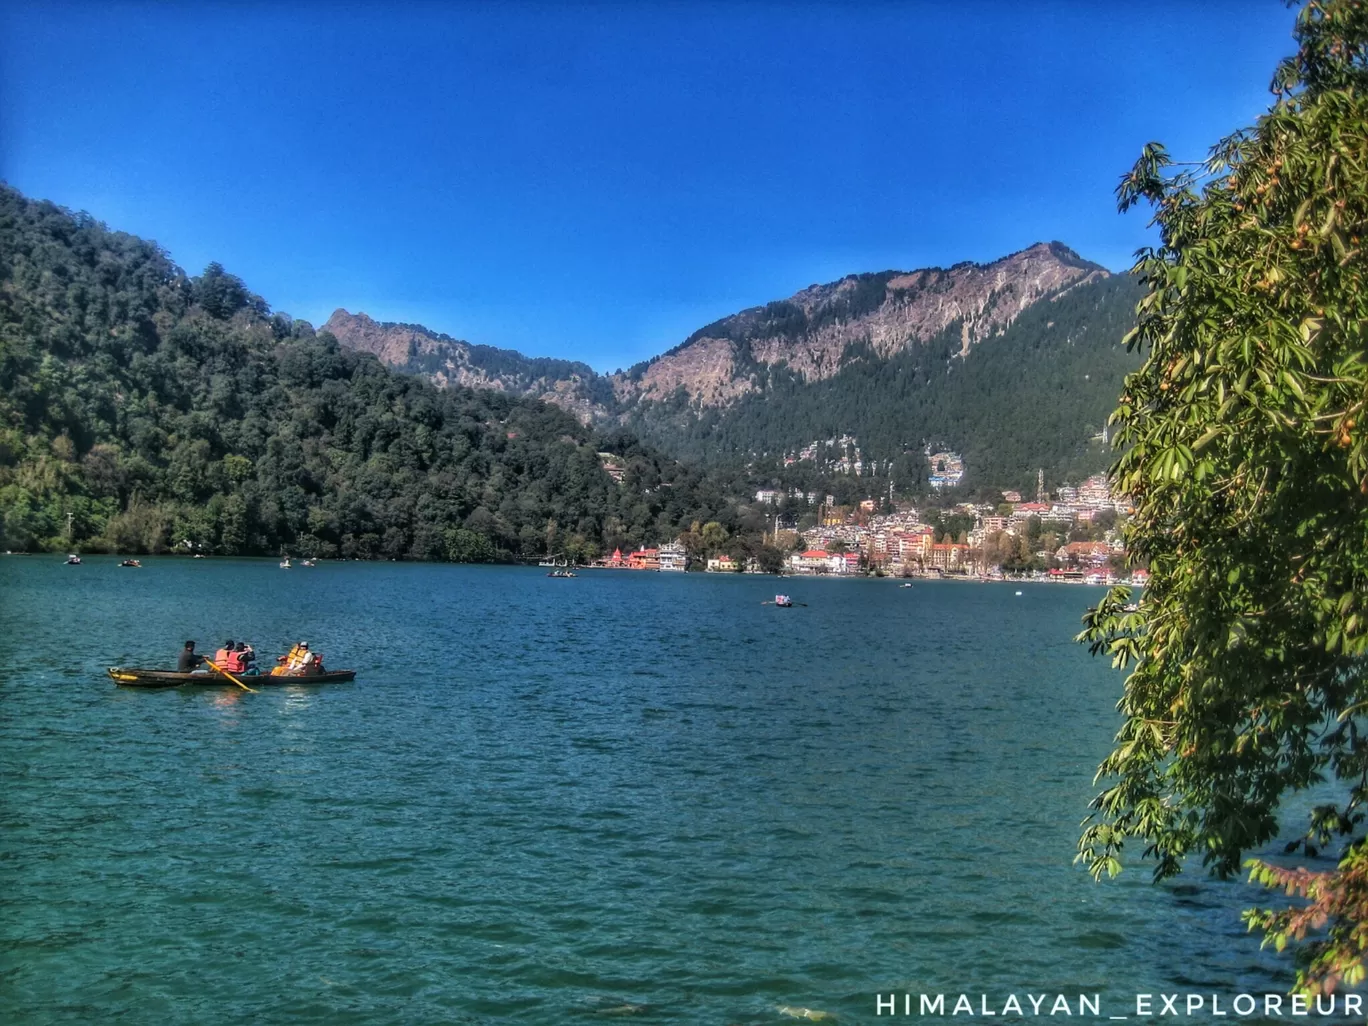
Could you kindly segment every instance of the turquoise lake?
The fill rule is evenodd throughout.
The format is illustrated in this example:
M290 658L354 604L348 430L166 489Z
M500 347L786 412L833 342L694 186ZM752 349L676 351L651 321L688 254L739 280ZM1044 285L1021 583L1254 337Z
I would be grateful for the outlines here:
M1262 951L1237 916L1260 893L1192 871L1175 884L1152 886L1142 865L1101 886L1071 863L1095 768L1116 730L1121 677L1070 640L1100 589L1052 585L820 580L588 571L569 581L530 568L338 563L281 571L274 561L148 559L140 571L97 556L74 568L52 556L0 559L0 1023L594 1023L783 1023L804 1008L847 1022L876 1021L876 994L1101 994L1104 1015L1132 1013L1135 992L1265 993L1290 986L1289 962ZM143 692L113 686L107 665L171 667L185 638L211 651L227 637L252 641L266 662L304 638L335 668L357 668L356 683L244 693L230 687ZM761 604L779 589L805 605L785 610Z

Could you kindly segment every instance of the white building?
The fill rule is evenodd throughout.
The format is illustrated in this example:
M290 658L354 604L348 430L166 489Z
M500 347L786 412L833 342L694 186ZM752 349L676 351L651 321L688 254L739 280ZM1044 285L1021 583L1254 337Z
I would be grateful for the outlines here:
M684 572L687 567L687 554L685 548L677 540L659 547L659 571Z

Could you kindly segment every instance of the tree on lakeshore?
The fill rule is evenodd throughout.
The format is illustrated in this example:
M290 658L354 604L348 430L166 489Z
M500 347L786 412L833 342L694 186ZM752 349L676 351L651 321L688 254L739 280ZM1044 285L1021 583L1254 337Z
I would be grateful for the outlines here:
M1124 846L1133 838L1155 862L1155 878L1172 877L1191 856L1222 877L1237 873L1247 852L1262 850L1280 834L1279 800L1324 781L1335 784L1335 800L1312 810L1304 836L1286 847L1311 859L1331 844L1338 863L1330 869L1287 868L1251 859L1251 878L1303 899L1296 907L1249 911L1245 920L1277 948L1298 947L1298 989L1312 994L1362 982L1368 943L1368 842L1363 834L1368 785L1368 450L1364 430L1368 409L1368 297L1361 244L1368 217L1368 6L1361 0L1323 0L1305 5L1296 18L1298 52L1280 65L1273 80L1274 104L1256 124L1221 141L1200 165L1175 164L1160 145L1150 144L1118 190L1122 210L1145 200L1153 206L1162 244L1140 254L1135 269L1146 288L1130 343L1147 355L1142 368L1128 377L1112 420L1123 448L1113 475L1136 509L1124 532L1132 559L1147 561L1152 575L1136 614L1124 611L1129 592L1116 588L1088 617L1080 638L1130 671L1119 707L1126 720L1098 774L1105 781L1079 842L1079 857L1097 877L1119 873Z

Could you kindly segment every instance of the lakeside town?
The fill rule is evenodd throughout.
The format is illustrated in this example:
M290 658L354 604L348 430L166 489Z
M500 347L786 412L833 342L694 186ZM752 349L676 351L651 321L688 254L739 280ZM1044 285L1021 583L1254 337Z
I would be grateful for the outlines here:
M1121 525L1132 510L1128 502L1113 494L1106 475L1098 474L1076 486L1063 485L1047 496L1041 476L1033 502L1016 491L1002 491L1000 503L963 503L935 509L871 498L849 506L838 505L833 496L765 488L754 493L755 505L774 508L772 531L766 533L761 553L727 551L724 545L699 545L694 531L656 546L612 554L587 564L588 568L652 571L980 579L1029 579L1091 584L1142 583L1149 576L1144 569L1127 570ZM942 477L936 488L955 484L963 464L954 453L934 456ZM777 510L793 507L816 509L801 519Z

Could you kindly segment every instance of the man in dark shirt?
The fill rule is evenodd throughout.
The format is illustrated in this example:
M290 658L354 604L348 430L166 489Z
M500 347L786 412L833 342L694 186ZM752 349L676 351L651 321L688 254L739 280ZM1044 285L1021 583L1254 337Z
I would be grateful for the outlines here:
M178 672L192 672L204 661L204 657L194 651L195 641L186 641L178 661Z

